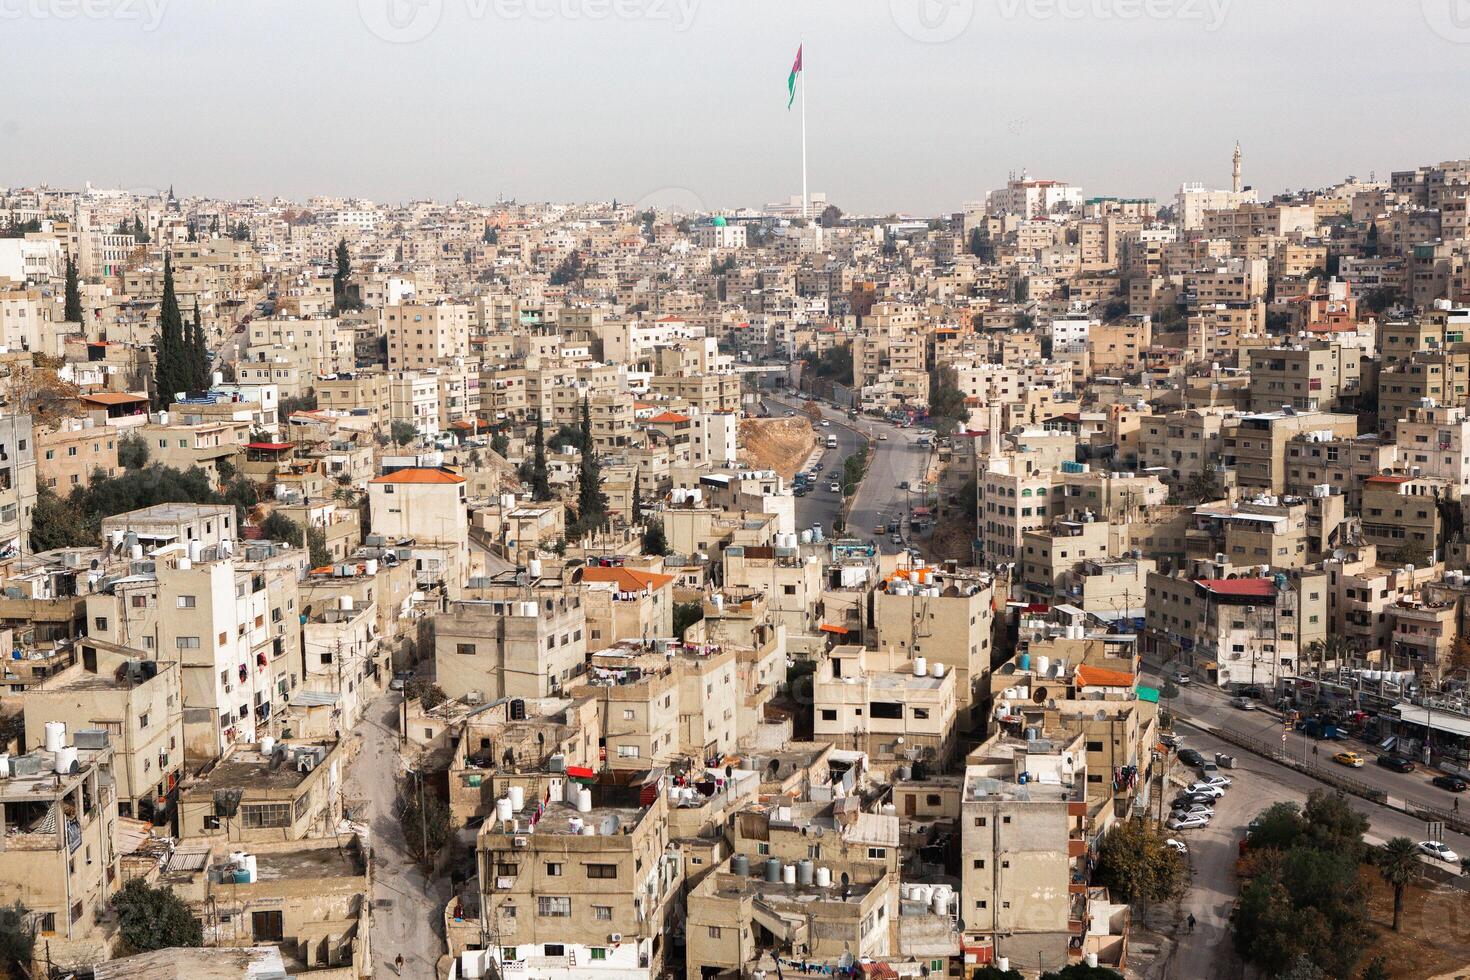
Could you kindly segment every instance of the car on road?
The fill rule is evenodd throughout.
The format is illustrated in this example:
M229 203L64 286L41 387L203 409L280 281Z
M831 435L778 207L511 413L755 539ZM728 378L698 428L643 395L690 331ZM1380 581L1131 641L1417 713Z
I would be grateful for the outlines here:
M1184 842L1174 838L1169 838L1163 843L1168 847L1174 850L1181 855L1186 855L1189 853L1187 845Z
M880 522L875 526L874 533L880 535L887 533L885 524Z
M1418 850L1427 856L1450 863L1458 863L1459 855L1442 842L1436 841L1423 841L1418 844Z
M791 410L789 410L785 413L787 417L794 417L796 413Z
M1239 710L1251 711L1255 710L1257 706L1255 702L1251 698L1243 696L1239 696L1232 699L1231 705Z
M901 481L898 485L898 489L907 491L910 486L909 481Z
M1220 768L1217 762L1211 761L1204 761L1195 767L1198 771L1202 779L1208 779L1213 776L1218 774Z
M1204 794L1216 799L1224 796L1225 792L1225 787L1202 782L1197 782L1190 785L1187 789L1188 792L1196 794Z
M1203 785L1212 787L1223 790L1231 785L1232 781L1230 777L1216 773L1208 776L1202 776L1198 783L1191 785L1190 791L1194 791L1194 785Z
M1183 816L1171 816L1165 824L1170 830L1182 830L1203 828L1209 825L1210 818L1203 815L1187 815Z
M1467 785L1466 781L1459 777L1447 774L1441 774L1433 777L1431 781L1432 785L1445 790L1456 793L1465 791Z
M1187 766L1194 767L1201 765L1206 761L1204 756L1198 751L1191 749L1181 749L1178 754L1179 761Z
M793 488L793 496L798 497L803 497L807 495L808 491L807 487L804 485L798 485Z
M1353 768L1360 768L1364 766L1365 762L1363 758L1359 753L1351 751L1343 751L1332 756L1332 760L1338 764Z
M831 481L828 485L828 490L831 492L841 492L841 485L836 481Z
M1191 675L1186 671L1182 670L1174 671L1173 679L1176 684L1183 685L1188 685L1191 681Z
M824 419L819 423L823 427L831 427L831 422Z
M902 545L902 539L899 534L891 534L890 537L890 542L895 545Z
M877 437L879 441L887 441L889 437L885 434L881 433Z
M1381 754L1376 757L1376 764L1395 772L1405 773L1414 771L1414 765L1412 761L1402 756L1390 754Z

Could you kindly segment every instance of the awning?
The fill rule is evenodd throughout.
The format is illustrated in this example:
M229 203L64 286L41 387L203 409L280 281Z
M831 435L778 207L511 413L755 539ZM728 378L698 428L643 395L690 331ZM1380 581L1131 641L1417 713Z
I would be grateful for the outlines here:
M1139 700L1155 703L1158 703L1160 698L1160 692L1155 688L1143 686L1138 686L1137 691Z
M846 628L841 626L829 624L823 624L819 627L822 632L837 635L847 635L850 631Z
M579 766L567 766L566 773L569 777L587 779L595 779L595 772L590 768Z

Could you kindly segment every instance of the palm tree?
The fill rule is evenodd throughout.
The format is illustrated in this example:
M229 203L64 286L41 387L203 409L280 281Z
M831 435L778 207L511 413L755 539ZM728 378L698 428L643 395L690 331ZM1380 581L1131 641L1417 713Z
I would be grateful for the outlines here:
M1403 904L1403 894L1407 885L1417 877L1420 871L1420 864L1415 843L1409 838L1400 836L1391 839L1383 846L1378 855L1377 866L1382 879L1393 888L1393 931L1399 931Z

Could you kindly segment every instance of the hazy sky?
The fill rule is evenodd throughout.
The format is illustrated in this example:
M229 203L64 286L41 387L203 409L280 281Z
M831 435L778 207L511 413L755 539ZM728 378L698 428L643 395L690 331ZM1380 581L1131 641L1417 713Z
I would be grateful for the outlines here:
M1167 197L1182 179L1228 186L1230 152L1237 137L1245 148L1247 181L1271 192L1470 154L1470 0L0 0L0 185L176 186L179 192L222 196L344 194L395 202L415 197L541 200L676 198L713 208L759 204L800 192L799 110L786 110L785 83L798 40L806 44L810 185L850 212L949 211L1003 183L1010 170L1071 180L1090 193Z

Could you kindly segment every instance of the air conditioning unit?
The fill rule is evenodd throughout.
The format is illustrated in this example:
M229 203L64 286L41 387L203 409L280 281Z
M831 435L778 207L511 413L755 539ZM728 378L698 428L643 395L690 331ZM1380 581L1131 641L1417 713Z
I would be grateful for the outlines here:
M613 933L608 936L608 942L611 944L617 944L622 942L623 938L622 933Z
M521 836L513 838L513 846L519 848L523 848L528 846L528 838Z

